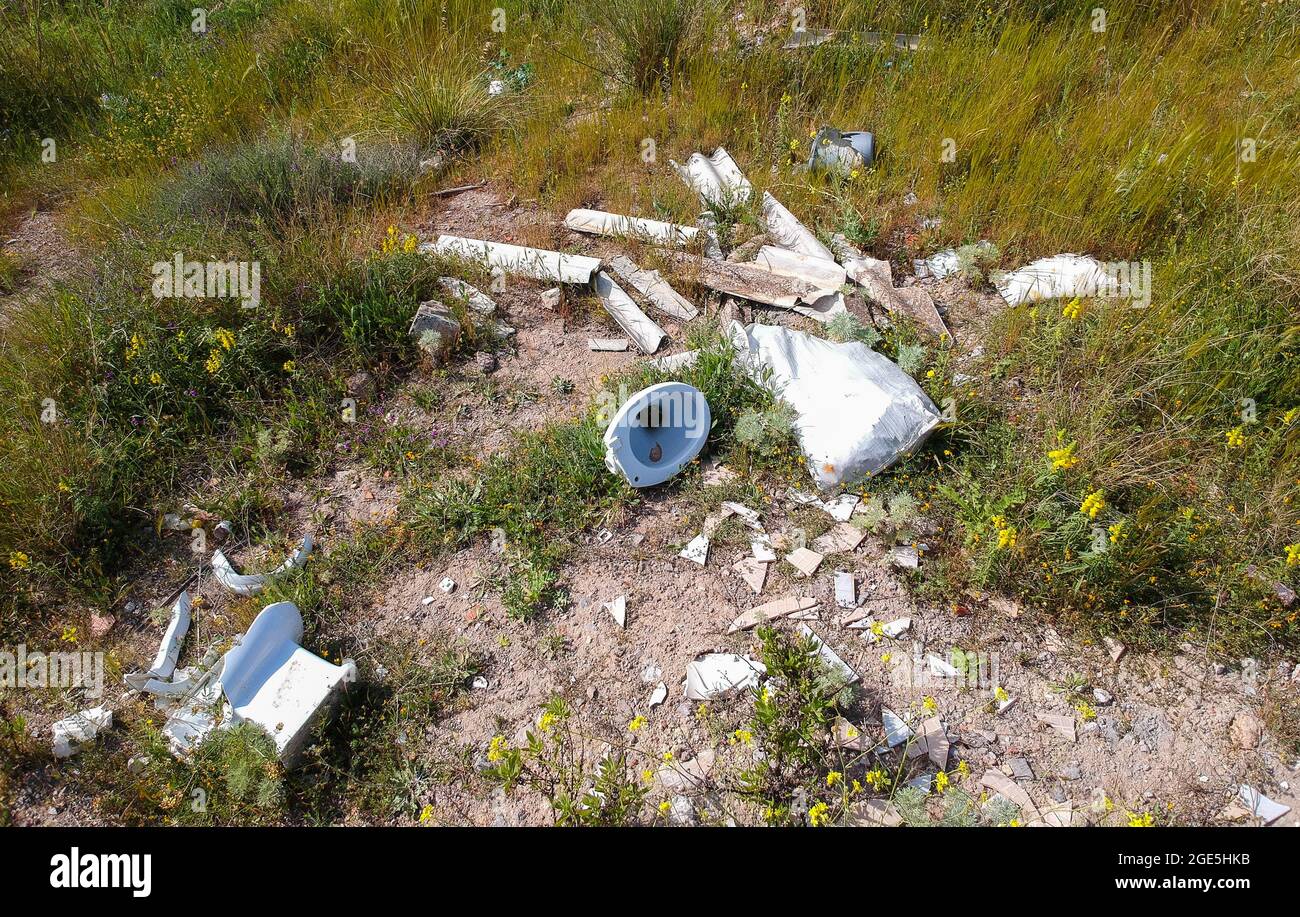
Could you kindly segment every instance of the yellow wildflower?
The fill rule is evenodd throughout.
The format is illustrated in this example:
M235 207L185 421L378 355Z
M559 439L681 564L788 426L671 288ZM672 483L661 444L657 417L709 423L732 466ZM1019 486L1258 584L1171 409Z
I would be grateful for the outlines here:
M635 733L644 727L647 721L643 716L639 715L630 721L627 728L631 732Z
M221 348L227 351L231 350L235 343L235 336L230 330L220 327L214 330L213 335L214 339Z
M1078 320L1084 315L1084 308L1079 298L1075 297L1064 308L1062 312L1063 317L1073 320Z
M434 812L433 808L430 804L426 804L422 809L419 816L419 823L426 826L432 823Z
M494 763L498 762L504 758L505 754L509 748L503 735L497 735L491 739L487 755L488 762Z
M1106 506L1103 490L1096 490L1085 496L1079 508L1079 511L1090 518L1095 519Z
M843 774L838 771L830 771L826 776L826 783L828 787L833 787L843 780Z
M1285 546L1286 558L1286 562L1287 566L1295 566L1300 565L1300 542Z
M1068 469L1077 464L1079 460L1074 454L1074 450L1076 446L1076 442L1072 441L1067 445L1060 448L1048 451L1047 456L1052 462L1053 470Z
M1140 813L1126 812L1126 816L1128 820L1128 827L1144 828L1154 826L1154 821L1153 816L1147 812Z
M554 725L557 719L551 712L548 711L543 713L538 723L539 729L543 732L548 732Z
M8 562L11 568L18 571L24 571L30 569L30 557L25 553L21 551L11 551L9 555Z
M733 742L737 742L744 745L751 745L753 742L753 734L751 730L740 728L733 733Z
M216 349L212 349L205 363L205 369L210 374L214 374L219 371L222 365L222 361L220 351Z
M823 802L819 802L810 808L808 814L810 824L815 827L820 827L829 823L829 806Z
M287 373L292 373L296 370L296 365L294 360L291 359L284 362L282 369Z
M1240 448L1245 444L1243 429L1239 426L1226 432L1225 435L1227 442L1228 448Z
M943 794L950 784L950 778L946 772L940 771L935 776L935 789L938 794Z

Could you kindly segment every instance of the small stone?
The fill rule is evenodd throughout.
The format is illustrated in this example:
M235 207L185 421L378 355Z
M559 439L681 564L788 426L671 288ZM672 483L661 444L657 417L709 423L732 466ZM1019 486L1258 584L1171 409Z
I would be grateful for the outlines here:
M898 547L889 552L889 560L892 565L901 569L918 569L919 565L919 555L917 549L910 547Z
M1100 705L1105 706L1112 704L1115 699L1111 693L1100 688L1094 688L1093 695L1095 702Z
M551 310L558 310L563 301L563 290L559 287L555 287L544 291L540 294L540 298L544 306Z
M1081 767L1076 763L1070 762L1061 769L1060 776L1062 779L1072 781L1081 779Z
M1259 720L1249 713L1239 713L1232 719L1230 726L1230 736L1235 746L1244 749L1253 749L1258 745L1262 732L1262 726Z
M1109 637L1103 637L1103 642L1113 662L1118 662L1126 650L1126 646L1113 638Z
M475 357L477 366L483 375L490 375L498 369L499 363L497 356L491 352L481 351L476 353Z
M1010 768L1012 776L1017 780L1032 781L1034 778L1034 774L1027 760L1022 757L1007 758L1005 763Z
M461 333L461 326L448 308L434 299L420 304L412 321L409 333L435 366L439 365L457 344Z
M673 797L670 802L669 821L671 825L684 827L697 825L697 818L693 806L687 797L678 795Z
M102 615L92 612L90 618L90 632L93 637L102 637L108 633L114 625L116 619L111 615Z
M456 584L454 580L450 577L444 577L439 584L439 588L444 594L449 594L455 590Z

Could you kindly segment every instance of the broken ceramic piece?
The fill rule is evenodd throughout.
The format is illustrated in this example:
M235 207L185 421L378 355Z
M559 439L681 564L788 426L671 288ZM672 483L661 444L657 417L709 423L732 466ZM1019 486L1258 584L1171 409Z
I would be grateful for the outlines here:
M769 564L758 561L752 557L743 557L731 567L750 587L756 595L761 594L765 585Z
M757 688L767 668L761 663L735 654L706 654L688 664L686 673L685 698L692 700L708 700L731 695L739 691Z
M1268 825L1284 816L1291 811L1291 807L1274 801L1270 799L1251 786L1241 784L1238 791L1238 798L1251 814L1261 819L1264 825Z
M748 610L736 618L729 627L728 633L744 630L769 621L788 616L800 611L809 611L817 607L818 603L814 597L789 597L769 602Z
M866 537L866 531L850 523L841 522L815 539L812 545L815 551L824 555L854 551Z
M611 601L604 603L603 607L610 613L617 625L621 628L625 628L626 622L626 596L620 595Z
M844 685L850 684L858 681L859 675L814 632L805 624L800 624L798 628L800 634L813 643L819 656L829 669L841 678Z
M808 577L812 576L823 560L823 555L806 548L797 548L792 552L786 555L785 560L797 569L803 576Z
M861 498L856 494L841 494L841 495L823 503L823 509L838 522L848 522Z
M497 310L497 306L494 300L469 283L453 277L445 276L439 278L438 283L448 295L456 299L464 301L473 311L485 316L492 316Z
M290 570L302 568L306 563L313 546L312 536L307 535L286 561L270 573L262 574L240 574L236 572L223 552L219 548L214 554L211 562L214 576L221 585L230 591L242 596L253 596L259 593L270 580Z
M357 678L357 667L349 659L340 665L335 665L303 648L299 643L303 634L303 621L298 609L292 602L279 602L265 606L235 647L225 653L221 678L222 689L231 706L234 722L249 721L261 727L274 741L280 761L287 767L292 766L305 746L315 722L325 715L345 686Z
M698 564L703 567L707 561L710 543L708 536L701 534L693 539L678 555L683 558Z
M772 563L778 558L768 534L762 533L751 537L751 552L754 560L764 563Z
M837 607L851 609L856 607L856 585L852 572L836 571L834 584Z
M52 750L55 758L68 758L80 751L83 746L93 741L100 731L111 728L113 720L113 710L103 705L81 711L54 723L51 728L52 734Z
M881 712L887 747L893 748L906 742L913 737L914 733L901 717L887 708L882 708Z
M171 678L175 669L183 642L190 626L192 603L188 591L182 590L172 608L168 626L161 641L153 662L147 671L140 673L129 673L123 678L127 685L137 690L144 690L146 684L152 680L166 680Z

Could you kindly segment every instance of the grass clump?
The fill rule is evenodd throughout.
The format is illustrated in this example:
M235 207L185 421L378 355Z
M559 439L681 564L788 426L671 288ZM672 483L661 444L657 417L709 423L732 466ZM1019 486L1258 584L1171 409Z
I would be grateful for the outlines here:
M478 149L510 125L514 107L510 100L517 97L503 93L493 96L489 91L489 71L472 69L467 64L445 68L420 67L396 78L385 99L388 127L400 136L414 143L423 151L450 155Z
M712 5L704 0L583 0L579 9L584 20L596 28L601 59L608 69L643 95L664 87L706 46L710 37Z
M390 200L409 190L417 174L417 158L411 149L382 142L360 143L354 151L340 147L328 149L285 131L205 154L197 163L183 171L163 198L174 202L176 214L201 213L212 219L241 226L311 224L338 210Z

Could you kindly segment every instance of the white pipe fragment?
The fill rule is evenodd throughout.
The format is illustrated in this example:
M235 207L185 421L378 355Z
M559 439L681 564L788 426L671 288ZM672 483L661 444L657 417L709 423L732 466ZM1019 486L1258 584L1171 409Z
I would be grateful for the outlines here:
M834 261L834 255L786 208L781 204L768 192L764 192L762 203L762 214L769 234L779 246L805 255L829 261Z
M574 209L569 212L564 221L566 227L575 231L596 235L631 238L662 245L687 245L699 233L699 228L657 220L588 209Z
M644 297L655 309L680 321L689 321L697 317L698 312L691 302L680 295L665 281L657 270L647 270L641 269L627 257L620 255L610 260L611 267L618 276Z
M128 673L124 678L127 685L137 690L147 690L146 685L153 680L167 681L171 678L175 670L182 644L190 626L192 602L189 593L183 590L172 607L169 623L152 664L145 673Z
M847 279L846 269L832 260L802 254L778 247L764 245L758 252L754 260L754 264L779 275L801 279L823 289L836 290L843 286Z
M260 574L240 574L236 572L222 551L218 549L212 557L213 576L227 589L241 596L252 596L258 594L270 580L292 569L304 567L313 545L311 535L306 535L299 546L284 563L270 573Z
M597 352L624 352L628 350L630 345L628 340L624 339L606 338L588 338L588 345L590 351Z
M420 245L420 252L446 255L485 262L487 266L499 268L503 271L535 279L582 285L589 284L594 273L600 269L600 259L547 250L441 234L436 242Z
M670 164L682 179L700 195L705 204L722 205L747 202L752 194L752 186L731 157L722 147L718 147L712 155L707 157L698 152L692 153L683 167L671 159Z
M659 349L667 338L666 333L640 309L627 293L613 281L609 274L602 270L595 273L595 289L607 311L630 338L645 353L652 354Z

